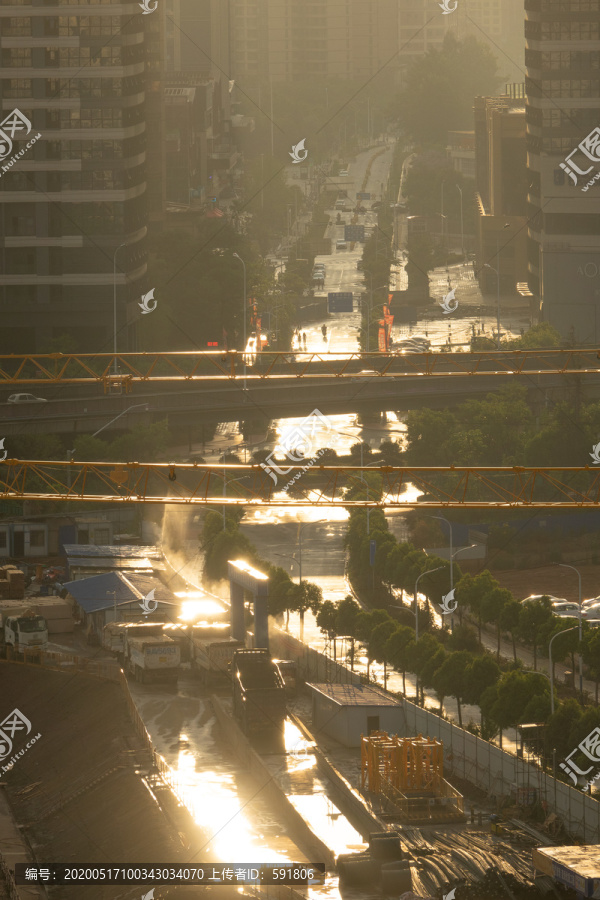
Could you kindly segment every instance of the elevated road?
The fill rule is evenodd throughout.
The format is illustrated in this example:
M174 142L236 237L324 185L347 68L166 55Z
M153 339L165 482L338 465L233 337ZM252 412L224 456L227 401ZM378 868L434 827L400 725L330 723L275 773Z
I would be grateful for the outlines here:
M56 386L44 393L54 393L59 399L30 403L5 403L0 406L1 435L54 433L75 436L96 431L108 425L106 436L112 431L166 418L173 430L210 420L231 421L264 419L265 423L274 418L308 415L316 408L325 415L357 413L367 415L380 411L403 411L422 408L445 408L501 388L516 376L527 389L532 403L545 404L547 397L563 397L566 386L565 375L523 372L519 374L489 374L484 378L473 375L461 378L412 376L403 378L363 375L291 380L277 377L249 382L246 391L239 379L229 382L201 381L176 381L165 384L136 383L128 394L118 395L98 393L92 397L88 386ZM592 399L595 391L600 393L600 381L595 373L578 376L582 393Z
M111 503L164 503L183 506L315 507L360 507L394 509L427 508L496 508L513 509L598 508L600 504L600 469L588 466L564 468L550 467L370 467L369 472L381 475L382 485L379 499L363 499L357 489L364 492L363 468L351 466L288 465L280 462L278 467L269 471L258 465L219 465L148 463L87 463L56 461L25 461L8 459L0 464L0 495L1 499L69 501ZM283 490L297 476L292 497ZM345 499L346 488L353 488L351 500ZM223 480L227 482L227 495L223 496ZM418 501L414 500L416 491L422 494Z

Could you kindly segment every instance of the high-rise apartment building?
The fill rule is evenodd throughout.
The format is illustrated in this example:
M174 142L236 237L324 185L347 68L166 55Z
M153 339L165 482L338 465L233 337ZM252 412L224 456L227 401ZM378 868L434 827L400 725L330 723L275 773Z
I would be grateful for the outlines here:
M523 0L459 0L452 14L444 14L436 3L432 4L429 0L398 0L398 34L400 53L400 66L404 67L416 56L420 56L428 50L440 48L447 33L451 32L460 38L472 35L488 45L497 58L499 71L508 81L522 81L524 73L524 21ZM453 7L457 0L448 0L449 8Z
M396 67L398 0L231 0L232 61L235 78L252 83L265 80L294 81L310 77L358 79L371 77L390 61Z
M572 336L578 341L600 341L600 182L587 186L600 167L600 0L526 0L527 126L529 182L529 289L539 299L542 317L558 328L566 338Z
M146 270L144 242L146 227L145 19L138 5L103 2L90 7L88 0L56 0L54 7L40 0L23 0L8 6L4 0L0 6L0 93L3 119L16 107L32 124L32 132L42 135L0 178L0 299L2 307L0 342L3 351L23 352L42 348L48 340L69 333L82 350L113 349L113 264L117 253L117 283L119 350L128 346L126 302L140 296ZM13 152L27 148L23 137L15 142Z

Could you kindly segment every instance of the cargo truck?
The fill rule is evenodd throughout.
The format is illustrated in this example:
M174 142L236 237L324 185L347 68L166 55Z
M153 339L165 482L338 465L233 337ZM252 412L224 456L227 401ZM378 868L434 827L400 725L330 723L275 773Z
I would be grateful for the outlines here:
M234 714L240 720L243 730L248 734L282 729L287 710L285 684L277 666L266 649L235 650L232 665Z
M179 645L173 639L160 635L149 635L147 636L126 636L124 650L124 664L125 670L134 676L136 681L143 683L176 682L180 673L180 664L181 658Z
M10 612L4 610L1 617L3 628L3 640L6 645L20 651L27 649L41 649L47 646L48 640L48 626L44 617L36 614L34 610L28 609L22 611Z
M231 679L231 668L234 652L244 648L244 642L235 639L230 636L230 625L217 623L202 627L197 625L193 627L192 638L192 654L191 663L192 669L198 673L202 684L208 685Z

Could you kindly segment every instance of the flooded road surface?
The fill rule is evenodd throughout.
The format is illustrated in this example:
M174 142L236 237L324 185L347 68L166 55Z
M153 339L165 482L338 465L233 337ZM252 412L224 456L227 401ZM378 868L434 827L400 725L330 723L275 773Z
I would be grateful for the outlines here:
M206 836L206 842L193 850L195 863L210 855L224 862L284 862L303 861L304 857L285 829L279 823L262 800L254 782L241 770L237 759L225 748L209 699L201 697L196 682L181 678L177 694L159 688L130 683L130 690L155 747L173 770L173 788Z

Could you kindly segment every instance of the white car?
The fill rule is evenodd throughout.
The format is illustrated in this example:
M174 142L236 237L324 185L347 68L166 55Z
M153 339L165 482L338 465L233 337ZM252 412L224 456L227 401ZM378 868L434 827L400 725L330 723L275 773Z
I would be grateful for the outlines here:
M343 239L340 239L336 241L336 249L339 250L346 250L348 246L347 242Z
M43 402L47 402L46 398L40 398L33 395L29 393L19 393L11 395L8 399L8 403L12 403L16 404L20 403Z
M552 609L553 615L564 617L579 617L579 607L577 603L570 602L566 601L562 602L552 602Z
M586 607L600 605L600 596L597 597L586 599L582 601L582 606L585 610Z
M536 595L532 595L520 601L521 603L525 603L540 600L546 597L552 602L566 603L567 602L565 598L559 598L552 595L546 594L540 594Z

